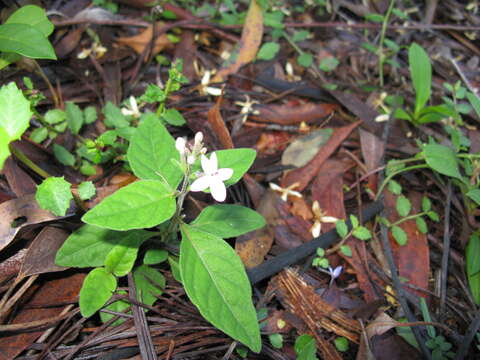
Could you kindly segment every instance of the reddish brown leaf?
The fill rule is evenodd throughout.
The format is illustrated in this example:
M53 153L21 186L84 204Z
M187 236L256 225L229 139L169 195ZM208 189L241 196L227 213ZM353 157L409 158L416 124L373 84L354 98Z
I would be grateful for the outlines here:
M334 129L334 131L325 146L323 146L309 163L303 167L291 171L286 174L282 180L282 187L285 188L297 182L300 184L294 189L297 191L302 191L318 173L322 165L329 157L341 144L345 139L361 122L357 122L344 127Z
M226 149L230 149L234 148L233 142L229 132L221 115L220 110L221 105L223 97L219 96L215 104L208 112L208 122L210 123L212 128L215 135L218 139L221 145Z
M37 290L33 296L14 318L11 324L19 324L32 322L37 320L48 319L60 315L64 307L49 307L55 304L63 303L62 304L75 302L82 284L85 274L78 273L74 275L50 281L46 283ZM0 341L0 360L9 360L13 359L19 354L30 346L44 331L37 331L35 332L27 332L19 334L2 334ZM27 308L34 306L36 308Z
M218 71L218 72L213 79L212 82L224 82L230 74L235 73L243 66L254 60L262 40L263 34L263 16L261 7L257 4L256 0L251 0L245 21L239 46L239 52L236 61L229 66Z
M400 246L394 239L389 231L390 242L396 263L401 277L408 279L408 283L424 289L428 289L428 280L430 268L429 257L429 248L426 236L419 231L414 220L409 220L399 225L407 234L408 240L406 245ZM385 193L385 210L388 220L392 223L398 220L399 216L396 211L395 206L397 197L387 191ZM412 204L412 212L417 212L421 205L421 194L414 192L410 192L408 196ZM423 292L418 291L405 287L405 289L423 297L427 298L427 294Z
M322 104L310 103L302 103L298 105L287 104L281 105L268 105L255 108L260 112L258 115L250 115L250 118L256 121L266 123L274 123L282 125L294 125L302 123L300 122L310 123L328 116L339 107L335 104L330 104L326 103Z
M142 54L148 45L149 47L154 35L153 32L153 26L149 24L149 27L137 35L128 37L119 37L116 41L121 45L125 45L130 47L139 54ZM152 51L152 56L160 52L164 49L172 46L172 42L169 39L166 33L162 33L161 35L156 37ZM157 22L156 27L156 32L163 26L165 26L163 22Z
M30 176L23 170L19 167L12 157L8 157L4 165L3 171L11 190L19 197L29 194L35 193L37 187L36 184Z

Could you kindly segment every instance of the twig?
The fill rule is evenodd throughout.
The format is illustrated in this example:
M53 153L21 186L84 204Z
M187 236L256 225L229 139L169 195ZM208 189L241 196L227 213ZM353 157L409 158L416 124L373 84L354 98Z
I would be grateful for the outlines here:
M445 212L445 219L443 241L443 246L441 266L440 291L440 304L439 309L440 314L445 314L446 291L447 283L448 266L450 243L450 218L451 206L452 188L450 178L447 185L447 194Z
M454 359L455 360L460 360L464 359L467 354L469 348L474 338L476 333L480 330L480 311L477 311L477 313L474 319L470 324L468 329L458 350Z

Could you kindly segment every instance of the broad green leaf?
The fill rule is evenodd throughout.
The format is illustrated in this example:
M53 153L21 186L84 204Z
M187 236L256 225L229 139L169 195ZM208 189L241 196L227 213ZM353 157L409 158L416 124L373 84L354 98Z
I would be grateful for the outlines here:
M337 58L329 56L322 59L319 65L319 69L325 72L330 72L336 69L340 62L339 61Z
M261 348L260 333L255 310L251 298L252 293L250 284L243 265L235 251L223 240L216 236L196 229L187 225L181 225L182 239L180 249L180 263L181 275L186 292L192 303L196 305L202 315L218 329L247 346L253 351L258 353Z
M106 198L82 217L82 221L89 224L120 231L153 227L171 218L175 212L176 206L174 195L163 182L154 180L139 180L120 189Z
M105 259L105 269L113 274L118 277L124 276L128 274L131 270L137 257L138 250L141 245L146 239L145 237L125 237L120 240L118 244L113 247L107 255Z
M57 216L64 216L70 204L70 202L73 198L70 188L71 188L71 184L65 181L63 177L51 177L44 180L37 188L36 195L35 197L41 208L48 210Z
M269 334L269 339L270 343L273 347L277 349L281 349L283 346L283 337L280 333Z
M298 337L295 342L294 348L297 355L297 360L317 360L316 353L316 343L314 338L311 335L305 334Z
M348 233L348 227L346 224L345 220L341 219L335 223L337 233L341 238L345 238L345 237Z
M68 101L65 106L66 116L67 123L69 128L73 134L78 134L84 122L84 115L82 110L75 103Z
M239 181L247 171L253 163L255 159L256 155L256 151L252 149L244 148L240 148L236 149L220 150L215 152L218 160L218 168L230 168L234 170L234 173L230 179L225 182L226 186L232 185Z
M176 126L181 126L185 124L186 124L186 122L184 118L180 112L178 110L174 109L168 109L161 116L164 121L171 125Z
M476 95L470 92L467 92L466 95L470 103L474 109L478 117L479 116L480 118L480 98Z
M398 213L401 217L407 217L411 210L411 204L409 200L409 199L402 195L398 197L396 203L396 209Z
M424 219L421 216L416 218L416 223L419 230L422 234L426 234L428 231L428 227Z
M257 54L257 59L262 60L272 60L277 54L280 48L279 44L275 42L267 42L262 45Z
M105 121L104 119L105 126L112 128L124 128L129 126L129 122L118 107L109 101L108 101L104 107L103 106L102 112L105 116Z
M122 232L110 230L87 224L83 226L70 235L56 254L55 263L60 266L77 267L96 267L104 265L105 258L114 246L123 241L128 242L128 239L141 239L145 240L155 234L142 230L134 230Z
M51 44L41 31L30 25L26 24L12 24L14 23L0 25L0 51L15 53L32 58L57 60L55 52Z
M10 141L19 139L23 133L27 130L32 113L30 109L30 104L23 94L21 90L19 90L14 82L11 82L6 85L3 85L0 89L0 127L4 129L8 135ZM1 43L1 37L0 39L0 45Z
M466 271L470 289L473 297L477 305L480 305L480 238L478 230L477 232L473 233L468 242L466 249Z
M334 341L335 346L337 349L338 350L342 352L346 352L349 348L349 343L347 338L343 337L337 337Z
M297 63L301 66L306 68L312 65L313 61L313 55L308 53L303 52L300 56L297 57Z
M441 174L461 179L461 175L459 171L458 160L456 154L453 150L446 146L434 143L430 143L432 144L427 144L424 148L425 161L429 167Z
M360 224L358 218L354 215L352 214L349 216L352 227L353 228L357 228L359 225Z
M153 305L157 298L159 296L163 293L163 289L166 283L164 276L157 270L153 268L146 265L142 265L134 270L133 274L137 295L137 300L138 300L148 305Z
M27 5L21 7L17 10L6 20L5 24L26 24L32 26L38 30L46 37L47 37L52 33L54 29L53 25L47 17L45 11L41 8L37 6L33 5Z
M1 127L0 128L0 171L3 167L3 164L10 154L9 146L10 138L7 132Z
M352 257L352 251L349 245L342 245L340 248L340 250L344 255L348 257Z
M168 260L171 270L171 272L175 280L179 282L180 283L182 283L182 281L179 263L177 258L169 255Z
M44 118L47 123L51 125L57 124L62 122L66 119L66 115L65 111L58 109L53 109L49 110L45 113Z
M90 124L96 121L97 119L97 111L95 107L93 106L89 106L84 109L84 120L85 124Z
M166 261L168 258L169 254L167 250L152 248L154 249L148 249L145 254L144 258L143 263L148 265L157 264Z
M430 61L428 56L424 49L420 45L413 43L409 48L408 58L409 56L409 67L412 80L416 95L415 113L418 113L425 105L430 98L432 75L432 70Z
M478 205L480 205L480 189L476 188L467 192L466 195L471 199Z
M129 309L130 305L129 301L125 300L122 299L114 302L104 308L104 309L112 311L119 313L124 312L128 307ZM104 323L117 316L112 314L101 311L100 314L101 321ZM122 324L127 319L123 318L119 318L119 319L113 322L110 326L116 326ZM126 291L121 290L117 292L120 295L127 295Z
M196 229L208 232L219 237L224 238L235 237L262 227L265 225L265 221L262 215L246 207L237 205L221 204L206 207L194 221L190 225Z
M402 246L407 244L408 239L406 232L403 229L396 225L391 227L392 234L397 243Z
M56 159L62 164L68 166L74 166L75 164L75 159L74 155L69 152L66 148L60 145L54 143L53 146L53 152Z
M48 129L44 127L40 127L42 128L37 128L33 130L30 134L29 139L39 144L45 140L48 136Z
M367 228L362 226L359 226L353 229L352 235L358 239L363 240L367 240L371 238L372 236L370 232Z
M396 195L400 195L402 191L402 187L401 186L398 182L394 180L390 180L388 183L388 190L392 193Z
M117 286L117 281L114 275L108 272L103 268L95 268L85 277L79 296L80 313L85 317L89 317L102 308L102 307L111 297Z
M92 181L87 181L80 183L78 186L78 193L81 200L87 200L91 198L95 195L96 191L96 189Z
M133 136L127 154L129 162L135 175L142 179L146 179L167 181L172 189L176 189L182 178L183 174L179 167L174 161L180 162L180 157L179 153L175 147L175 141L154 113L150 113L144 119Z
M434 211L428 211L427 214L428 217L432 220L436 222L438 222L440 220L438 214Z

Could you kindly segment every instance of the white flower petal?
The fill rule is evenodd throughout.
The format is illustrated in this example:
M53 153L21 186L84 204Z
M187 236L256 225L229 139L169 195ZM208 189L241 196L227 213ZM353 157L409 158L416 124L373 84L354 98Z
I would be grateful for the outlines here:
M211 177L210 180L210 189L212 196L216 201L221 202L225 201L226 197L226 188L222 181L217 177Z
M210 168L210 160L204 155L202 155L201 158L201 164L202 168L205 173L210 175L212 173L206 170Z
M334 217L328 216L323 216L322 218L321 216L321 221L325 223L334 223L338 221L338 219Z
M191 185L190 190L195 192L196 191L202 191L206 189L211 186L211 181L212 177L208 175L205 175L195 180Z
M282 188L278 185L274 183L269 183L270 188L273 190L278 191L282 190Z
M315 221L315 222L311 228L311 233L314 238L315 238L319 236L321 231L321 223L317 221Z
M222 168L217 171L217 175L218 177L221 181L225 181L231 178L233 174L233 169L229 168Z
M329 269L331 273L332 278L336 278L339 277L342 271L343 267L341 266L337 266L332 272L331 270L333 269L329 268Z
M177 137L175 145L177 150L182 154L186 153L185 152L186 146L186 142L185 138L181 137Z

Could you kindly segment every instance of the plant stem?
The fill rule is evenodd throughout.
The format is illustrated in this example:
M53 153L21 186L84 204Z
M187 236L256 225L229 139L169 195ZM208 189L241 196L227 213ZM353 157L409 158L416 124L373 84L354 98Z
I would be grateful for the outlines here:
M165 86L165 100L161 102L156 112L156 114L159 118L162 115L165 109L165 104L171 90L172 82L172 80L170 76L169 77Z
M410 171L416 169L426 168L430 167L426 164L417 164L419 165L415 165L408 167L404 168L396 172L391 174L387 177L385 179L379 189L375 198L375 200L378 200L383 191L383 190L388 182L395 176L403 172ZM411 161L421 160L422 159L405 159Z
M34 163L20 150L16 148L10 144L9 146L10 152L29 168L43 178L47 178L51 176L51 175L39 167Z
M384 42L389 19L395 3L395 0L391 0L383 21L382 26L380 37L380 41L378 50L379 54L379 71L380 87L384 87L384 78L383 67L386 57L384 54L383 47Z
M53 100L54 102L55 108L58 108L59 106L59 102L58 97L55 90L53 86L36 60L32 59L39 74L46 83L52 95Z

